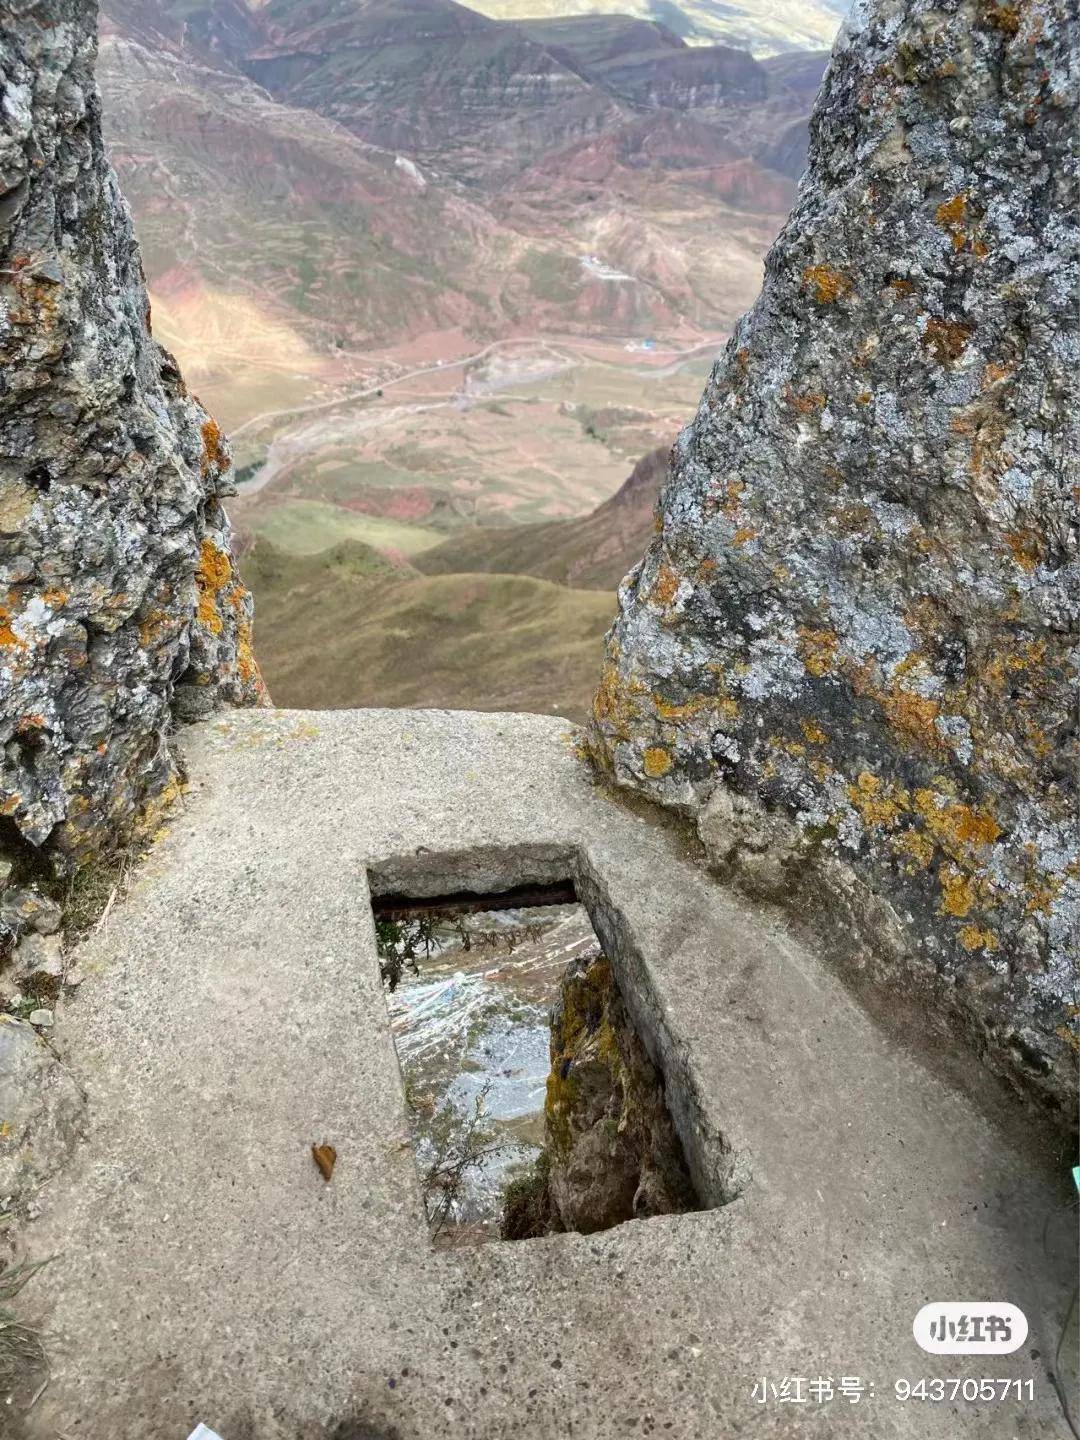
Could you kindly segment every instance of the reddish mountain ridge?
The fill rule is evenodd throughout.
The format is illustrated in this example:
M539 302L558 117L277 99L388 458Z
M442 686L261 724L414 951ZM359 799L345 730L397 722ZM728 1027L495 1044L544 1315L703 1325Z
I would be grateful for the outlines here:
M237 0L195 0L180 7L159 0L105 0L101 71L108 139L135 215L152 289L179 265L191 282L162 319L201 385L199 352L213 353L237 377L254 356L263 376L226 419L283 403L267 375L292 374L290 394L322 375L349 380L370 353L433 332L456 331L478 346L511 333L689 337L724 331L749 300L759 257L790 205L792 160L804 133L810 93L803 72L823 69L822 56L780 69L725 46L689 47L665 26L614 15L518 24L491 20L450 0L275 0L256 10Z

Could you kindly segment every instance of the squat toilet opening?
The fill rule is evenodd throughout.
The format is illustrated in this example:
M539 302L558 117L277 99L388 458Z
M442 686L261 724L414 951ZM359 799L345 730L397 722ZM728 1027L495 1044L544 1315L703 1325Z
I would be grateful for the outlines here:
M627 1220L700 1208L679 1139L665 1103L663 1076L651 1060L620 993L614 957L606 955L570 878L490 892L456 891L434 896L411 896L401 891L372 896L377 946L393 1037L401 1064L413 1146L434 1243L451 1246L495 1239L522 1239L569 1230L596 1231Z

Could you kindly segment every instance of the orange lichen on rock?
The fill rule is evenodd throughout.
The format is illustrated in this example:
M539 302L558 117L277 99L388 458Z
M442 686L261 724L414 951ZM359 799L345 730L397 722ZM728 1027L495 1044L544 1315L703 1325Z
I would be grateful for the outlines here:
M932 316L927 319L921 342L924 348L929 352L937 363L944 366L960 358L964 352L974 329L971 325Z
M806 627L798 627L798 654L809 674L819 678L827 674L834 668L839 640L834 632L827 630L818 630Z
M933 860L936 848L933 839L922 830L912 827L904 830L893 837L890 842L892 850L904 863L903 868L909 873L927 869Z
M944 863L939 874L939 881L943 894L940 908L942 913L964 918L969 914L976 902L976 890L971 878L953 865Z
M200 559L196 574L196 582L199 594L197 610L197 620L215 635L221 635L223 624L218 605L218 594L231 581L233 572L230 557L207 538L202 541L200 548Z
M149 649L154 647L162 636L166 634L172 625L174 618L170 612L164 609L153 609L144 617L138 623L140 642L144 649Z
M643 756L643 767L645 774L651 778L659 778L669 773L672 768L672 759L670 754L665 748L658 746L653 746L646 749Z
M609 726L615 738L624 740L629 738L630 726L640 715L640 707L630 696L630 690L636 687L624 685L618 669L617 654L606 662L593 701L593 715L597 724Z
M1029 574L1037 568L1041 557L1041 539L1036 531L1029 529L1006 532L1003 537L1016 563Z
M787 402L800 414L813 414L823 410L827 403L827 397L825 393L811 391L798 393L788 388L786 395Z
M23 639L16 635L11 625L11 611L6 607L0 606L0 646L21 649L26 649L26 643Z
M213 419L208 418L201 427L203 446L203 455L201 463L201 473L205 477L214 466L222 473L231 466L231 459L226 448L223 434L220 428Z
M656 581L652 589L650 598L657 604L661 606L666 606L670 604L678 590L679 579L676 573L665 561L660 566Z
M671 703L658 693L653 693L651 699L657 715L667 721L676 721L689 718L716 705L715 697L702 695L681 703Z
M940 204L936 210L936 223L942 228L950 230L964 223L967 207L967 195L963 192Z
M959 250L966 244L967 193L961 193L938 205L935 215L936 223L950 234L954 249Z
M852 290L852 281L844 273L826 263L806 267L802 273L803 282L812 289L815 300L821 305L832 304Z
M964 949L970 952L981 950L988 952L997 951L1000 947L1000 943L996 934L992 931L979 928L976 924L969 923L961 928L957 937L960 944Z
M864 823L872 827L884 826L891 827L910 809L909 796L903 788L891 782L886 784L880 778L867 771L861 771L854 784L849 785L847 791L848 797L863 819Z
M991 814L955 800L941 803L937 792L926 787L915 791L915 807L922 816L930 832L946 851L954 857L967 856L993 844L1004 832Z
M936 726L936 721L941 712L941 704L937 700L897 686L883 691L876 697L892 729L908 739L916 741L929 750L942 750L946 748L945 743Z

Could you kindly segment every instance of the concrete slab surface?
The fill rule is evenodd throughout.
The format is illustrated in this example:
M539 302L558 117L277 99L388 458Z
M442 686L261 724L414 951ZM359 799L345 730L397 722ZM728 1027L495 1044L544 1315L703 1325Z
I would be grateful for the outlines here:
M201 1419L227 1440L655 1436L690 1437L1068 1437L1048 1372L1074 1281L1069 1200L1034 1137L982 1111L853 1001L826 961L794 942L776 913L751 911L693 864L678 830L597 790L562 720L539 716L387 711L313 713L266 711L221 716L183 737L192 784L122 902L79 954L86 980L57 1014L55 1044L89 1094L90 1132L69 1168L39 1195L42 1212L23 1235L30 1256L58 1255L24 1293L25 1311L43 1325L53 1377L18 1433L55 1440L183 1440ZM379 888L434 893L572 876L612 957L645 1038L665 1071L672 1107L699 1186L720 1208L624 1225L606 1233L435 1252L428 1239L375 950L368 877ZM1029 1340L1009 1357L926 1356L913 1343L912 1318L926 1301L1011 1300L1029 1316ZM1033 1400L898 1402L892 1384L925 1376L1032 1380ZM862 1398L783 1403L752 1398L760 1379L857 1377ZM340 1157L329 1185L311 1163L311 1143L332 1142Z

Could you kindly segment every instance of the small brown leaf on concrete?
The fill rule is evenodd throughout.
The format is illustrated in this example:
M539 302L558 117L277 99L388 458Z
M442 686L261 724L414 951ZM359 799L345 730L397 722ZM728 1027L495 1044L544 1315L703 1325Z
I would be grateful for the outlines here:
M337 1156L337 1152L333 1146L328 1144L313 1144L311 1148L314 1161L325 1181L330 1182Z

